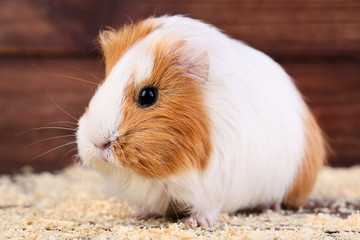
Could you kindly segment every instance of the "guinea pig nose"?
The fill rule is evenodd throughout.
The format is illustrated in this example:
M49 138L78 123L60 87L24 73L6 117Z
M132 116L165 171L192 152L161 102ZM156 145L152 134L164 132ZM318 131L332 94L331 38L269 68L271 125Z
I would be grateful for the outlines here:
M94 145L101 150L104 150L109 148L111 144L111 142L109 141L104 142L95 144Z

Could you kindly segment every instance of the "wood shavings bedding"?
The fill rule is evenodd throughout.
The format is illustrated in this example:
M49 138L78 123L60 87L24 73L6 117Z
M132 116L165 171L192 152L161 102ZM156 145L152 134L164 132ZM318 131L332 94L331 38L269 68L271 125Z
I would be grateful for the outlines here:
M0 176L0 239L170 239L268 239L360 239L360 166L344 169L332 169L327 167L322 170L308 204L297 212L287 211L258 213L239 213L234 215L222 214L213 228L207 229L202 228L188 229L181 223L174 222L167 219L151 219L147 221L138 221L131 218L133 207L125 202L121 202L107 194L106 185L101 176L94 171L76 166L72 166L56 174L46 173L35 174L31 173L10 176L6 175Z

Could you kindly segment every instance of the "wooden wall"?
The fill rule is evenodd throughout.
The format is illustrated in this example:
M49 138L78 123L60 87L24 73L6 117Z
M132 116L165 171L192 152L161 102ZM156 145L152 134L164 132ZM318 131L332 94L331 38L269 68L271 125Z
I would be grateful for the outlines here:
M183 14L210 22L230 35L242 40L268 54L280 62L294 79L309 103L328 137L334 153L328 161L335 166L344 166L360 163L360 0L314 0L310 1L298 0L251 1L241 0L185 0L181 1L169 0L126 0L122 1L80 0L61 0L57 1L43 0L0 0L0 172L8 172L19 171L24 165L29 165L38 170L52 170L61 168L73 162L71 156L76 152L73 135L76 119L81 115L86 105L96 88L96 84L104 77L104 67L94 41L100 28L107 26L115 27L153 15L174 14Z

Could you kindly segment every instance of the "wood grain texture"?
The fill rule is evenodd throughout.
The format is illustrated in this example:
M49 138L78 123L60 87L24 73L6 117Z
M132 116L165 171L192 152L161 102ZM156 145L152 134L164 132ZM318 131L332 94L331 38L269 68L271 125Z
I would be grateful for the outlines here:
M316 116L320 125L324 131L333 150L333 154L329 159L329 163L334 166L345 166L360 163L360 63L337 62L328 64L320 63L283 63L284 66L291 76L293 76L300 90L303 94Z
M0 172L18 171L22 166L29 164L37 170L49 170L58 169L71 163L72 152L67 152L76 145L68 145L46 153L51 149L74 140L71 136L56 138L54 137L73 134L72 130L48 128L36 131L24 131L45 125L63 127L75 127L70 123L58 123L58 121L76 122L73 118L64 113L60 107L77 119L82 113L96 87L105 74L103 65L99 59L95 39L99 29L105 26L119 27L123 24L142 19L152 15L159 16L165 14L185 14L191 17L201 19L213 24L228 34L245 42L279 60L296 82L312 108L327 136L334 152L329 161L333 166L350 165L360 162L360 0L314 0L310 1L294 0L290 1L280 0L269 1L221 0L206 1L202 0L127 0L123 1L79 0L61 0L57 1L45 0L0 0ZM96 85L85 82L89 80Z
M46 125L73 128L74 125L55 122L64 121L76 122L73 118L64 113L61 108L77 119L81 114L95 90L96 86L81 80L90 81L96 84L100 82L104 75L104 68L102 62L96 59L80 60L76 59L10 58L2 58L0 62L0 125L0 172L18 171L22 166L29 164L37 170L54 170L69 164L73 161L71 157L76 151L68 153L75 145L70 145L53 151L43 155L42 154L51 149L74 140L73 136L36 143L42 139L65 135L74 134L73 130L52 129L24 132L28 130ZM324 130L335 153L330 159L330 163L335 166L359 163L360 155L360 63L282 63L290 75L295 78L297 84L310 105Z
M73 144L50 151L52 149L75 140L74 136L70 136L42 141L44 139L74 134L74 130L53 128L51 127L66 128L76 128L76 121L81 115L91 96L94 92L103 75L103 67L101 61L91 60L86 61L73 59L62 60L30 59L0 59L0 112L1 116L0 121L0 172L18 171L24 165L34 166L36 170L49 170L58 169L70 163L72 154L76 153L76 148L72 153L67 152L77 146ZM83 81L91 81L91 84ZM58 121L68 121L63 123ZM43 127L44 129L36 130Z
M77 55L90 52L94 49L93 41L101 27L106 26L118 27L125 23L145 18L151 15L176 14L185 14L191 17L201 19L213 24L228 34L242 40L274 57L280 56L335 57L360 58L360 0L320 0L306 1L300 0L286 1L282 0L270 1L222 0L207 1L203 0L138 0L134 1L68 0L55 1L47 0L13 0L9 1L1 0L0 17L0 54L15 55Z
M62 0L58 1L44 0L34 0L30 1L24 0L10 0L12 1L1 0L0 15L0 54L6 55L77 55L91 51L94 47L93 42L101 26L101 22L106 22L109 11L111 8L111 1L91 0L87 1L75 0Z

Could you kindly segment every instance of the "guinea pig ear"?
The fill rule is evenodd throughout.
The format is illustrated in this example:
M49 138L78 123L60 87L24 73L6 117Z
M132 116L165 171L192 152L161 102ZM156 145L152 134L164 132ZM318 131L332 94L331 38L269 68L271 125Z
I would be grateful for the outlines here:
M209 72L209 56L207 52L203 49L199 49L192 47L187 41L183 40L175 43L174 47L177 67L181 69L185 72L191 77L199 81L199 83L204 83L208 80Z
M114 29L110 28L106 28L99 31L99 33L98 38L97 38L100 45L102 54L105 61L106 72L106 76L109 76L108 75L118 59L118 55L115 47L115 49L114 50L114 45L118 36L117 35L117 31Z
M107 51L110 47L111 43L113 39L113 36L115 32L115 30L110 28L106 28L108 29L101 29L99 32L98 37L98 41L101 47L103 54L107 52Z

